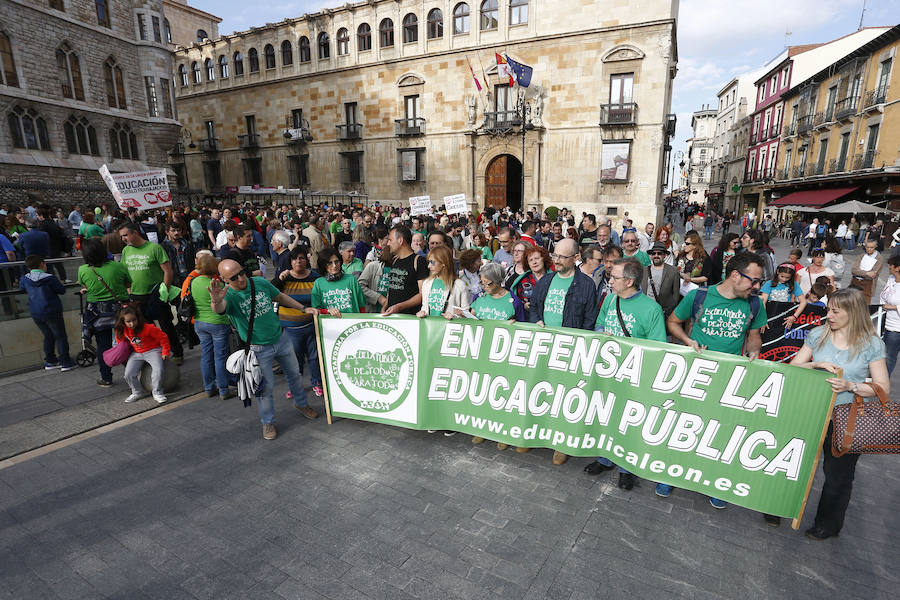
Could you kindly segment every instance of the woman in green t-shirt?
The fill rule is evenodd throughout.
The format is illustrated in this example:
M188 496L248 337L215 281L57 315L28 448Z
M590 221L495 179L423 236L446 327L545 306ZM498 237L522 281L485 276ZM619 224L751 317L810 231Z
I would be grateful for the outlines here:
M208 290L213 278L218 278L218 260L209 250L197 253L196 264L197 276L191 280L190 291L195 303L194 329L200 341L201 351L201 371L204 388L209 398L217 394L223 400L233 396L234 392L229 390L229 374L226 368L226 361L230 353L230 338L231 328L229 319L226 315L216 313L211 306L211 298Z
M87 304L82 317L83 334L87 334L88 340L92 335L96 340L101 378L97 383L103 387L110 387L112 383L112 370L103 360L103 352L112 347L112 330L117 312L123 302L129 299L127 288L132 283L127 270L122 263L112 261L99 238L83 240L81 251L86 263L78 268L77 280L81 286L81 293L86 295Z
M422 305L420 310L417 314L418 317L437 316L443 316L449 319L454 317L456 308L468 310L471 300L466 283L458 277L453 264L453 258L450 250L443 246L432 249L427 256L429 275L422 283L421 288Z
M337 317L341 317L343 313L365 313L365 296L357 278L352 275L345 274L342 268L343 261L337 250L332 247L328 247L319 252L318 259L319 272L325 274L315 281L311 293L311 306L327 314Z

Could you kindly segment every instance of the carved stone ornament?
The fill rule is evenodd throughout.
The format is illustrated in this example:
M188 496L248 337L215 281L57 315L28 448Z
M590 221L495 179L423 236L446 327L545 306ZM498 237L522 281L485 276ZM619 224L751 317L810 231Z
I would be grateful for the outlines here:
M466 107L467 125L474 125L476 120L477 114L477 95L473 93L466 95L465 100Z
M629 60L636 60L644 58L645 54L639 49L633 46L627 45L622 45L614 48L606 53L602 58L602 62L613 62Z

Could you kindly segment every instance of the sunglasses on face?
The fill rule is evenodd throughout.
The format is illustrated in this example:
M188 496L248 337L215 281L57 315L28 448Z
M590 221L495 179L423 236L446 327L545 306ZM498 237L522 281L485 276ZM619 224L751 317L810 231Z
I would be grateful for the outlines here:
M225 277L225 279L229 282L235 282L246 275L246 271L242 270L231 277Z
M751 286L755 286L760 285L766 281L762 278L753 278L737 270L736 272L743 278L744 278L751 282Z
M656 251L654 252L650 252L649 255L652 256L664 256L667 254L664 252Z
M330 266L331 265L341 265L342 263L342 261L337 259L331 259L333 260L329 260L326 264Z

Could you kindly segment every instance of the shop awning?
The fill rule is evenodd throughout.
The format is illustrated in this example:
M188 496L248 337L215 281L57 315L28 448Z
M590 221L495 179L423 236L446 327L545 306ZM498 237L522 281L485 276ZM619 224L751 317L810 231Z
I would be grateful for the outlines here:
M795 192L779 198L770 203L769 206L774 207L793 205L814 208L819 208L829 203L845 196L858 189L858 187L844 187L840 188L836 188Z

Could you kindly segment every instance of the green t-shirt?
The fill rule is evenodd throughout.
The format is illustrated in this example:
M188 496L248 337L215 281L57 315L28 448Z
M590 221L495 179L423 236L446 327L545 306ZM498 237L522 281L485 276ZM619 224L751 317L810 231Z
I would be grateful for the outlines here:
M149 294L154 286L162 282L164 277L163 271L160 265L169 261L165 250L159 245L149 241L138 247L127 245L122 252L121 262L125 265L132 280L131 293L137 295Z
M211 282L211 278L204 276L197 276L191 281L190 288L190 292L193 297L196 306L195 321L198 321L213 324L228 324L229 320L226 314L220 315L213 310L211 304L211 298L208 289ZM256 323L254 323L254 329L256 329Z
M718 291L718 286L710 286L707 292L698 323L694 323L691 331L690 338L712 350L740 356L746 331L763 327L767 321L765 309L761 308L753 322L747 325L750 317L750 307L748 299L743 298L727 299L721 296ZM692 319L693 303L697 290L693 290L681 300L674 312L675 316L683 321Z
M667 338L662 309L658 303L645 294L639 292L628 299L619 299L619 310L631 337L665 342ZM614 293L610 293L605 298L598 315L595 329L611 335L625 337L618 316L616 308L616 299L620 298Z
M427 300L428 312L428 316L442 316L444 305L446 300L445 295L446 287L443 281L439 278L434 278L431 284L431 288Z
M79 267L77 277L78 283L88 290L86 300L88 302L96 302L109 301L114 299L125 300L129 298L127 288L131 281L127 270L123 264L115 261L109 261L98 267L93 268L85 264ZM115 298L98 279L98 274L114 294Z
M329 225L329 229L328 229L331 234L335 234L341 231L342 231L342 229L341 220L337 220Z
M358 280L353 276L344 274L338 281L330 282L324 277L315 280L311 293L311 304L314 308L321 309L337 308L341 313L360 313L365 305L365 297Z
M573 275L567 278L563 278L557 274L553 277L544 303L544 307L542 319L545 325L558 327L562 326L565 298L569 288L574 280L574 272Z
M260 277L252 277L256 290L256 300L254 326L251 344L258 345L271 345L276 343L282 334L282 329L273 305L273 300L281 293L272 284ZM249 280L244 290L235 290L229 286L226 291L226 309L225 313L236 328L241 340L246 340L249 323L249 316L251 304L251 289Z
M648 254L645 251L639 250L631 257L625 257L628 258L632 258L636 259L644 266L651 266L651 261Z
M364 267L363 261L358 258L354 258L350 264L342 264L342 269L345 274L351 274L362 271Z
M485 320L507 320L512 319L515 315L515 308L512 296L507 292L503 297L496 298L488 294L484 294L478 297L471 305L471 311L478 319Z
M474 249L480 249L482 254L482 259L485 261L493 261L493 254L489 246L485 246L481 248L477 246L473 246Z
M96 224L89 224L84 230L82 236L86 239L101 237L105 235L104 229L100 226Z

